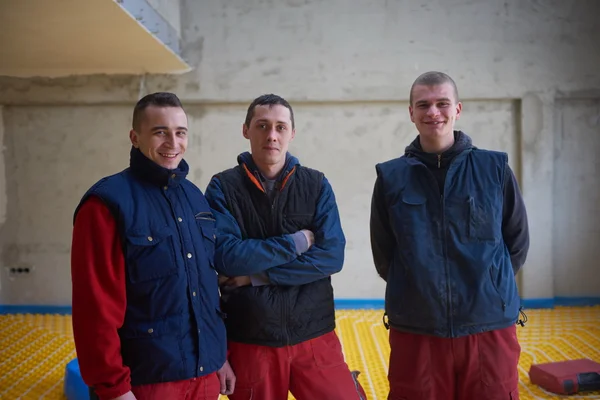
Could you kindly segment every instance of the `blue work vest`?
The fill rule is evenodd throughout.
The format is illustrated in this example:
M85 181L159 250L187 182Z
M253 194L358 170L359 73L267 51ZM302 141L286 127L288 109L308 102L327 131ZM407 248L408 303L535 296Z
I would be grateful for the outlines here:
M119 330L123 362L131 369L131 385L138 385L182 380L213 373L224 365L226 354L226 337L225 326L219 306L220 302L216 272L213 265L215 238L215 219L201 191L186 178L189 168L184 160L176 170L166 170L147 158L138 150L132 148L130 167L115 175L101 179L83 196L80 205L90 196L99 197L110 209L117 223L125 260L127 305L124 324Z
M427 166L415 158L403 157L377 165L377 169L384 182L384 196L396 244L387 279L386 298L386 312L391 326L402 331L446 337L457 337L507 327L515 323L519 314L520 302L508 249L502 237L503 185L507 156L503 153L474 149L469 149L457 156L450 164L445 181L444 194L440 193L436 180Z

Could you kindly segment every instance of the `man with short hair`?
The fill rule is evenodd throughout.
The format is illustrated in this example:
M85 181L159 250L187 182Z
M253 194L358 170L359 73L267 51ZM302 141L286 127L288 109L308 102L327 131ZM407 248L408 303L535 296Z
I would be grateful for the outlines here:
M234 390L235 378L226 360L226 332L220 309L217 277L213 268L215 224L214 216L201 191L185 177L190 169L183 158L188 142L188 123L186 114L177 96L171 93L153 93L139 100L134 110L129 167L121 172L100 180L86 192L75 211L71 260L73 300L72 317L74 337L82 378L90 388L92 398L103 400L217 400L220 394L230 394Z
M227 327L229 360L237 378L236 392L228 397L233 400L285 400L290 390L297 400L366 400L364 392L345 362L340 342L335 332L335 313L331 276L343 268L345 240L333 191L328 181L321 172L302 166L297 159L288 153L288 146L296 134L292 107L284 98L270 94L256 98L250 105L242 129L243 136L250 141L251 152L238 155L238 166L214 175L205 193L217 219L217 237L215 267L225 280L221 289Z
M373 257L378 274L387 282L385 309L389 322L391 351L389 365L390 400L518 400L518 364L520 348L515 331L521 305L514 276L525 262L529 246L527 214L517 182L505 153L482 150L473 146L470 137L453 127L463 111L455 83L447 74L433 71L420 75L411 87L409 114L419 133L416 139L407 147L404 156L376 165L377 176L372 199L370 228Z

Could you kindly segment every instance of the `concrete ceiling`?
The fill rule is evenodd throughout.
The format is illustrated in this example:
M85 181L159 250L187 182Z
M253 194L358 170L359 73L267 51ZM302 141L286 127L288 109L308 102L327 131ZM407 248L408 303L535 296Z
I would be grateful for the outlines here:
M103 74L150 74L159 73L174 74L188 72L191 68L179 55L179 39L174 29L153 9L143 0L0 0L0 75L19 77L58 77L72 75Z

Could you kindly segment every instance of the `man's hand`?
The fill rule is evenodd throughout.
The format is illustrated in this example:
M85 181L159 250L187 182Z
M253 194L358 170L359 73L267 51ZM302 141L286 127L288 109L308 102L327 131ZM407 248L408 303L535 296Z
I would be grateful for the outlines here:
M247 286L252 284L251 280L249 276L245 276L235 277L229 278L224 276L220 276L219 279L219 284L220 286L224 286L230 289L231 289L243 286Z
M233 394L235 388L236 378L234 373L228 361L226 361L222 368L217 371L217 373L220 383L220 393L223 395L228 395Z
M308 230L304 229L300 231L305 235L305 236L307 240L309 249L312 245L313 245L315 240L313 231Z
M134 394L130 391L126 393L112 400L137 400Z

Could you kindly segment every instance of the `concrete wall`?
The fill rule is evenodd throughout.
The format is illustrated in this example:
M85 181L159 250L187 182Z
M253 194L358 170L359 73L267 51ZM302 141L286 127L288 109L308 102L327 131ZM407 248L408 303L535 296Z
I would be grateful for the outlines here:
M5 148L3 144L0 148L0 227L3 227L6 221L7 203L6 193L5 168L5 160L4 156L5 152ZM2 107L0 107L0 143L4 143L4 125ZM2 271L0 268L0 302L2 299ZM2 256L2 250L0 247L0 260Z
M559 240L566 227L582 236L600 222L590 209L600 203L592 198L561 200L556 193L583 189L583 182L573 178L599 168L591 161L574 167L577 146L568 148L555 160L555 148L563 149L565 141L554 142L560 131L557 114L570 127L568 144L583 142L591 155L600 152L596 120L600 96L599 51L600 30L594 18L600 14L600 4L593 1L441 1L437 2L361 1L350 7L343 1L181 0L180 18L185 57L196 69L183 76L112 77L102 76L26 80L0 77L0 104L3 109L6 181L6 220L0 231L2 267L25 265L36 268L30 275L15 277L2 268L0 303L70 303L69 253L72 212L84 190L100 177L124 168L129 160L127 135L133 103L144 93L166 89L177 92L187 105L192 132L187 158L192 168L191 179L204 189L213 172L232 166L238 153L249 148L240 131L248 102L264 92L274 92L287 97L295 108L298 135L291 148L304 164L323 170L335 189L348 241L345 270L333 279L337 298L382 298L384 286L373 269L368 237L368 216L376 163L398 156L416 133L407 115L408 88L417 75L431 68L446 71L456 79L465 106L459 125L481 147L507 151L522 186L530 216L532 243L530 256L521 276L522 295L532 297L600 295L594 281L594 236L589 234L584 242ZM567 205L589 208L587 224L575 223L563 213ZM598 193L597 180L586 174L586 192ZM569 284L562 283L566 264L572 265ZM559 247L570 256L555 263ZM569 179L568 187L556 186Z
M553 197L554 201L554 244L552 254L555 261L555 293L560 296L598 296L600 292L600 275L597 270L600 259L600 156L600 98L595 100L585 99L563 99L556 102L556 133L554 143L554 157L556 168L554 175Z

